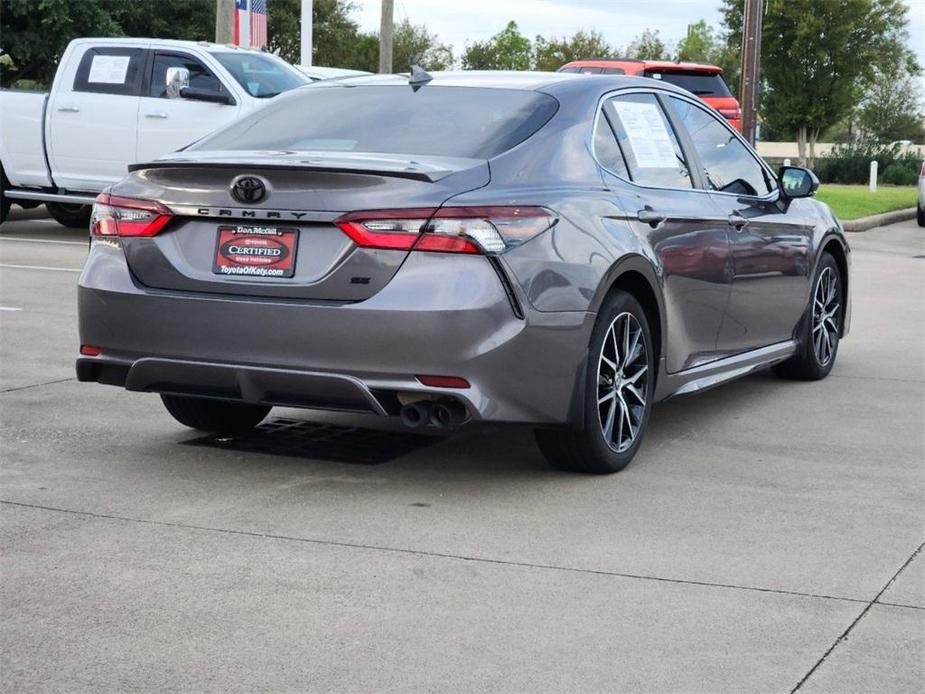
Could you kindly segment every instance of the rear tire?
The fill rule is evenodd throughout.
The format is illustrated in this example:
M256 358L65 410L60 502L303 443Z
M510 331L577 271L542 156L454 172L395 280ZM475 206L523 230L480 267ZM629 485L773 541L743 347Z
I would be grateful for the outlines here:
M581 424L564 429L536 429L535 435L538 446L550 463L561 469L583 473L608 474L621 470L631 462L640 447L650 416L654 392L655 362L650 330L643 309L634 297L624 291L615 291L605 301L600 310L588 350Z
M799 351L791 358L772 367L772 371L781 378L796 380L820 380L826 377L833 367L837 354L843 322L844 310L844 285L838 265L831 254L824 252L814 277L811 303L804 318L798 335Z
M191 428L214 433L233 433L253 428L263 420L271 410L270 406L247 404L187 396L161 394L161 398L168 412L180 423Z
M92 206L74 204L46 202L46 208L50 214L57 222L66 227L89 229L89 223L92 210Z
M925 227L925 209L921 206L917 206L917 223L919 227Z
M12 204L11 200L5 196L4 191L8 184L3 168L0 165L0 223L3 223L7 217Z

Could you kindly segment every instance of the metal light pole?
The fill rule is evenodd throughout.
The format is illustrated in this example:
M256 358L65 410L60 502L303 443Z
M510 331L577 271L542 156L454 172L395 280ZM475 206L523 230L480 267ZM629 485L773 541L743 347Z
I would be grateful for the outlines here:
M313 34L313 0L302 0L301 5L300 44L300 64L306 66L312 66Z
M382 0L381 11L379 57L379 67L378 72L381 74L391 74L393 71L392 61L393 45L393 18L394 0Z
M757 116L758 95L760 80L760 60L763 11L763 0L744 0L744 20L742 46L742 56L740 88L740 106L742 113L742 134L751 144L755 145Z

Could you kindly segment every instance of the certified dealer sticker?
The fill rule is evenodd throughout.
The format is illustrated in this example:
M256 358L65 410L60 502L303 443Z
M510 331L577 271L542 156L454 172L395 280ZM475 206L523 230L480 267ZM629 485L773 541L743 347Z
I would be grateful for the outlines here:
M217 274L262 277L292 277L294 273L298 238L298 230L250 225L220 226L218 230L213 272Z

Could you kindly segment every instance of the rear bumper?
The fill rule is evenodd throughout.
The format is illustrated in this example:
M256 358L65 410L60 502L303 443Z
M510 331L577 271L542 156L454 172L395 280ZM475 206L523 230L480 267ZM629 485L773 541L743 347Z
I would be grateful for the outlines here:
M120 247L96 243L81 276L78 295L81 344L100 346L102 355L77 359L78 378L143 391L184 393L257 403L390 414L397 414L397 392L452 397L463 402L474 419L552 424L568 422L573 391L593 325L594 315L583 312L540 313L527 310L525 320L516 317L498 276L484 257L413 253L385 288L367 301L345 304L241 298L152 290L138 285L129 271ZM439 389L421 385L416 375L451 375L468 379L470 388Z

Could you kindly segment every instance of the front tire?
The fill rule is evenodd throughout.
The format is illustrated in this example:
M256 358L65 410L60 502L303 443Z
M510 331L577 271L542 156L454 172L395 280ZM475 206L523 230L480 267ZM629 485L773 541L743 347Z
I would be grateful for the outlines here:
M772 367L773 372L782 378L798 380L820 380L826 377L833 367L839 346L845 304L843 279L837 263L831 254L824 253L818 266L814 280L810 307L802 322L798 337L799 351L791 358Z
M270 406L247 404L187 396L161 394L161 399L168 412L180 423L191 428L216 433L233 433L253 428L262 421L271 410Z
M0 223L3 223L7 217L12 203L10 199L6 197L4 191L8 184L3 168L0 165Z
M46 208L51 216L59 223L66 227L88 229L92 210L92 206L75 204L47 202Z
M917 223L919 227L925 227L925 208L920 205L917 208Z
M615 291L604 302L595 325L588 351L582 422L565 429L537 429L535 435L539 448L551 464L562 469L584 473L607 474L621 470L631 462L640 447L650 417L655 381L655 358L649 326L643 309L634 297L624 291Z

